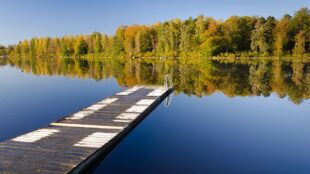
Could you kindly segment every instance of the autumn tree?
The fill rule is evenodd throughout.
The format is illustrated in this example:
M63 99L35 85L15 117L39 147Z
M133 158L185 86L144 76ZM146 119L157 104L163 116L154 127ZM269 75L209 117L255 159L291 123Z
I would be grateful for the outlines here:
M306 51L305 47L306 45L306 32L303 30L299 32L295 37L295 46L293 51L294 55L298 56L302 56Z
M289 36L289 35L291 28L291 16L287 15L285 15L281 20L277 22L275 29L275 36L274 41L275 39L274 46L274 55L279 56L283 55L283 53L287 50L289 41L290 41Z
M191 51L195 48L197 47L198 43L198 39L199 39L195 33L195 21L191 18L190 18L185 21L184 22L181 27L180 45L179 49L180 49L181 52L187 52ZM203 25L202 23L201 25Z
M261 54L267 55L268 53L269 46L267 43L267 37L266 35L267 31L266 31L267 29L264 24L266 22L264 18L259 18L255 25L255 29L252 31L251 38L251 50L258 53L263 53Z
M227 36L223 30L223 25L219 24L214 20L215 21L212 21L208 27L208 29L203 35L202 43L200 46L201 52L203 55L208 57L211 56L220 55L218 54L228 52L232 49L231 48L229 44L229 40Z
M250 49L251 37L251 33L254 28L254 26L256 19L254 18L248 17L244 17L232 16L225 21L223 25L225 34L228 35L228 40L233 52L236 53L236 52L249 51Z
M295 15L292 20L293 26L293 31L295 35L294 39L295 43L294 49L294 53L299 55L310 51L310 12L308 8L301 8L300 10L295 13Z
M80 56L84 55L88 53L88 49L89 49L88 45L84 39L83 36L80 36L76 41L74 48L74 55L76 56Z

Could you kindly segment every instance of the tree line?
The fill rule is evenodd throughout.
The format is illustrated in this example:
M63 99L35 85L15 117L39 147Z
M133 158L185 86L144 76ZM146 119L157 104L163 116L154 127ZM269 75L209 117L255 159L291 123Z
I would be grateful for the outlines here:
M13 56L58 57L80 57L92 55L96 56L107 57L125 56L130 57L142 57L160 56L183 57L198 56L205 57L220 56L227 57L232 56L243 57L266 56L309 56L310 48L310 12L308 8L304 7L299 10L292 16L286 14L280 20L270 16L266 18L254 16L232 16L225 21L216 20L210 17L200 16L184 20L176 19L148 26L144 25L140 25L122 26L117 28L115 35L111 36L97 32L88 35L68 36L52 38L48 37L34 38L22 41L17 44L6 47L0 47L0 52Z

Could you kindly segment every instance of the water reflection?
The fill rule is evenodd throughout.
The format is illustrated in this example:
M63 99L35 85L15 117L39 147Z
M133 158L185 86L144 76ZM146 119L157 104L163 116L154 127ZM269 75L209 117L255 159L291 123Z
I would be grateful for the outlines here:
M0 67L6 65L8 61L9 60L5 58L1 58L0 56Z
M0 65L9 64L20 69L25 72L40 75L59 75L68 77L91 78L98 80L115 77L120 85L127 86L133 86L137 84L158 84L163 85L165 77L168 73L171 76L176 93L182 92L189 95L203 96L212 94L219 91L230 97L239 96L268 96L274 92L281 98L288 96L291 101L297 104L310 97L310 69L309 62L300 60L236 60L232 61L224 60L224 61L200 59L185 59L169 60L147 59L123 60L125 59L47 59L31 58L12 58L8 60L1 60Z

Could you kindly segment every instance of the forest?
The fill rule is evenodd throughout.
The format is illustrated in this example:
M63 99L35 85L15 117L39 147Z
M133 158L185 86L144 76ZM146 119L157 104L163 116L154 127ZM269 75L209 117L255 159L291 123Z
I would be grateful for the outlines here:
M304 7L299 10L292 16L286 14L280 20L274 17L242 16L232 16L225 20L216 20L210 17L200 16L193 18L191 17L185 20L175 19L169 21L156 23L150 26L142 25L119 26L113 36L97 32L90 34L73 36L55 37L56 38L46 37L34 38L22 41L15 45L5 46L0 46L0 55L7 55L13 57L23 56L40 57L114 57L122 56L127 57L234 57L267 57L271 56L282 57L309 57L310 47L310 12L308 8Z

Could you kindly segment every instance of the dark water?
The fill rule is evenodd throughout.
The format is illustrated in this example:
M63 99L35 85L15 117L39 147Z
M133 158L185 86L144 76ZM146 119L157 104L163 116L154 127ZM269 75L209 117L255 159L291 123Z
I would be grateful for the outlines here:
M160 61L156 60L118 61L43 59L13 59L1 63L0 72L0 142L37 128L121 90L126 87L138 84L162 84L165 75L170 74L174 82L175 92L171 103L167 108L163 103L157 108L122 141L97 168L93 173L245 173L310 173L310 100L310 64L302 61L272 61L222 62L199 60L192 61L182 60L175 61L171 60Z

